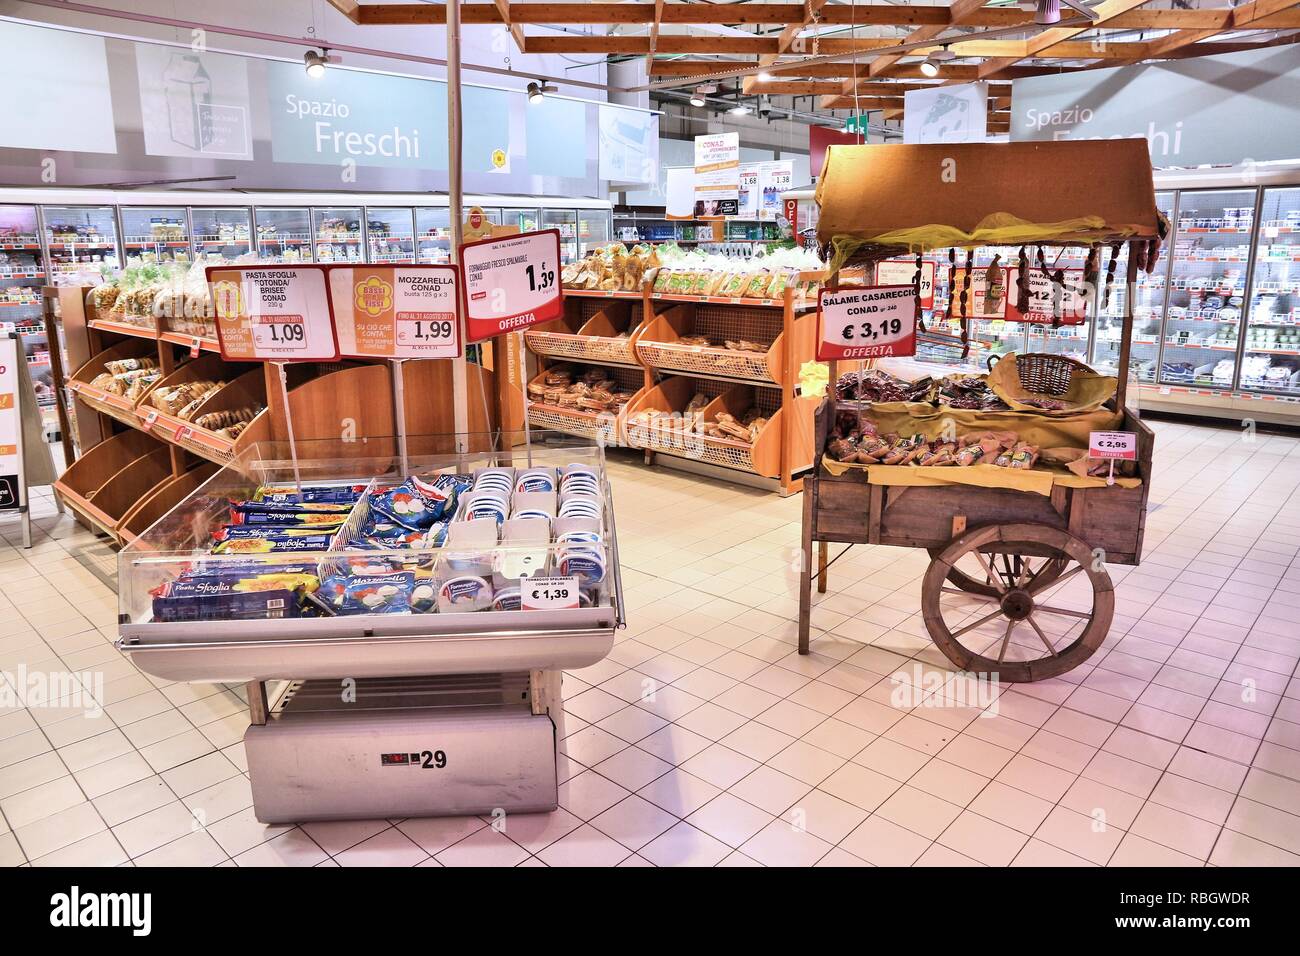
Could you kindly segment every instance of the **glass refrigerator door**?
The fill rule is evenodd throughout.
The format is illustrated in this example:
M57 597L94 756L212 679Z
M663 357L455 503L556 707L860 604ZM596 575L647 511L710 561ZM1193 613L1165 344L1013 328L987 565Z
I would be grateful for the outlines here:
M558 229L560 235L561 257L562 263L568 263L578 258L577 215L575 211L570 209L543 209L542 215L541 229L547 229L554 228Z
M1026 348L1028 352L1060 355L1087 363L1090 332L1089 324L1085 322L1078 325L1063 325L1054 328L1050 323L1027 323L1027 341ZM1044 247L1043 252L1048 271L1053 273L1057 268L1067 270L1067 274L1082 284L1082 271L1086 264L1086 251L1081 247ZM1003 250L1003 264L1017 265L1019 258L1019 248ZM1037 263L1037 247L1029 247L1025 249L1032 263Z
M163 208L129 207L122 206L121 213L124 245L127 267L162 264L188 264L190 260L190 240L186 211L183 207Z
M251 213L247 207L224 208L196 207L191 209L191 222L194 235L193 239L196 258L208 265L231 263L238 261L246 262L253 258Z
M611 213L606 210L578 210L578 256L583 257L592 249L608 245L611 237Z
M310 212L306 207L288 208L259 208L255 209L257 240L257 255L259 261L273 263L312 262L312 251Z
M1172 255L1172 243L1165 244L1154 274L1139 273L1135 288L1133 331L1129 368L1140 382L1155 383L1158 370L1162 322L1167 281ZM1092 366L1099 372L1117 375L1126 292L1128 244L1124 244L1116 264L1115 277L1108 298L1105 291L1104 281L1109 261L1109 249L1103 249L1094 334ZM1174 195L1173 191L1155 193L1157 208L1173 223Z
M521 233L537 231L539 227L538 208L505 208L500 211L500 217L492 217L494 222L503 225L516 227Z
M1262 200L1249 302L1242 364L1239 382L1241 388L1300 395L1300 188L1265 188Z
M415 252L413 224L413 212L411 208L392 208L368 207L367 214L368 260L372 263L415 263Z
M38 234L36 207L32 206L0 206L0 329L43 329L41 289L47 277Z
M418 207L416 211L416 226L418 257L419 264L438 264L450 262L450 245L449 212L446 207Z
M313 209L316 261L323 263L359 263L363 260L362 232L363 210L359 207L329 207Z
M117 230L113 208L79 206L63 207L47 206L42 208L45 226L46 244L50 256L49 271L55 284L97 284L105 274L111 277L120 270Z
M1175 228L1159 376L1160 384L1232 387L1251 241L1256 193L1255 189L1224 191L1180 191L1178 218Z

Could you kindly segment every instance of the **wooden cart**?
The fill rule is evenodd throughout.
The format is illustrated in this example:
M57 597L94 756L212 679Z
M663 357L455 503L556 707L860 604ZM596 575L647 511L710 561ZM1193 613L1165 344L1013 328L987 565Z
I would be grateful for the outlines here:
M922 585L922 612L927 629L938 648L959 669L1012 682L1035 681L1064 673L1087 659L1103 642L1114 615L1114 590L1105 564L1136 565L1140 560L1155 437L1126 403L1126 377L1121 374L1108 409L1122 413L1120 428L1138 435L1137 486L1067 487L1053 483L1050 494L961 484L910 486L870 483L864 469L833 474L823 464L823 452L840 406L859 408L860 402L838 402L835 391L838 372L833 363L828 395L816 413L815 464L804 486L799 648L808 654L813 577L826 592L829 542L925 548L932 558ZM1056 223L1092 215L1089 236L1081 240L1077 231L1051 241L1035 238L1033 246L1152 241L1162 234L1144 141L960 146L833 147L820 192L823 226L830 230L858 215L850 234L864 238L941 222L970 235L988 212L1009 212L1026 223ZM980 188L968 191L933 189L910 205L896 201L907 178L925 175L947 159ZM1126 188L1100 202L1088 190L1062 189L1080 169L1105 168L1113 176L1126 177ZM1126 294L1120 369L1127 369L1132 329L1132 296ZM866 259L899 255L898 246L872 244ZM856 173L849 182L836 178L836 159ZM1138 256L1128 255L1128 291L1134 286ZM861 173L878 158L882 171L866 180ZM994 243L974 238L956 244L967 248ZM846 201L853 209L832 207Z

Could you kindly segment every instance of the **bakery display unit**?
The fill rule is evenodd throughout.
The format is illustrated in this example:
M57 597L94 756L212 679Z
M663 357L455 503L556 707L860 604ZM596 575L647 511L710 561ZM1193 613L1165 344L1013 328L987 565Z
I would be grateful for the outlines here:
M413 211L409 208L368 207L366 229L368 240L367 262L379 264L409 264L415 262L415 241Z
M70 206L43 206L41 210L49 277L53 284L83 284L97 282L102 276L113 274L121 265L116 218L113 206Z
M554 810L558 803L557 743L565 734L560 672L595 664L609 652L624 618L616 525L601 448L541 431L527 449L425 457L300 458L290 463L283 443L265 443L201 483L119 554L119 647L143 672L167 681L247 682L251 722L244 738L256 817L263 822ZM337 681L345 677L359 682L356 703L338 707ZM290 681L279 699L268 699L266 683ZM320 450L308 441L298 449L310 456Z
M337 207L313 208L312 213L316 261L323 263L358 263L364 261L365 251L363 229L364 210L360 207L341 206Z
M1266 188L1262 192L1255 228L1255 255L1245 313L1246 319L1239 380L1241 388L1254 392L1300 396L1300 188Z
M956 669L1014 682L1051 679L1083 663L1103 644L1115 612L1115 590L1105 564L1137 565L1140 560L1155 437L1128 403L1128 376L1101 377L1084 364L1061 354L1027 353L1004 356L985 378L962 374L908 384L876 369L840 378L834 361L828 391L817 413L816 462L805 483L800 590L799 651L810 651L813 578L826 592L829 543L865 543L926 549L932 558L921 586L921 613L931 640ZM920 246L977 247L988 216L1015 213L1015 229L1037 247L1129 244L1125 281L1134 287L1139 269L1153 271L1167 224L1157 211L1146 144L1137 139L1107 141L830 147L818 190L818 239L837 250L836 263L867 263ZM1089 456L1091 431L1130 432L1135 459L1127 471ZM938 193L912 188L918 177L944 160L957 163L977 186ZM1118 368L1129 368L1134 301L1124 306ZM1106 186L1082 191L1073 185L1106 168Z
M257 207L254 211L256 234L257 261L269 263L291 263L312 261L312 239L310 213L308 209L291 207Z
M121 215L123 237L122 242L127 267L176 263L183 264L191 262L191 242L187 211L183 206L161 207L145 207L123 207Z
M251 212L248 207L192 207L190 211L195 259L206 265L237 262L249 262L255 258Z
M1251 238L1254 232L1255 190L1182 190L1176 211L1160 362L1156 382L1164 386L1231 386L1237 375L1236 361L1242 325L1242 310L1251 259Z

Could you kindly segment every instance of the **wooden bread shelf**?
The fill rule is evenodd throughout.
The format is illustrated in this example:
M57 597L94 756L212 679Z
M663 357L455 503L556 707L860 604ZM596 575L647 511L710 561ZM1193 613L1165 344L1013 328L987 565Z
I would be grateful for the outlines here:
M126 431L100 442L71 464L54 484L54 488L66 505L93 526L114 537L119 523L131 509L152 487L171 475L170 453L165 445L141 431Z
M218 467L215 463L204 462L177 476L167 476L137 502L123 517L116 527L116 535L123 544L130 544L179 503L189 497L201 485L217 473Z
M563 406L526 398L529 424L533 427L558 431L612 444L622 443L624 434L624 423L627 411L634 403L643 390L643 376L625 369L609 368L621 388L634 392L632 399L616 412L586 410L571 406ZM546 374L545 370L531 381L529 385L541 384Z
M632 367L641 367L634 346L646 327L644 301L638 298L626 298L605 303L593 298L566 299L566 314L560 319L528 329L524 334L526 346L536 354L563 360Z
M131 398L111 392L91 384L92 380L107 371L106 362L132 358L152 358L157 363L157 349L145 340L131 338L99 352L77 369L67 381L67 387L83 402L92 409L128 425L135 426L135 407L140 399L149 393L148 387L138 396Z

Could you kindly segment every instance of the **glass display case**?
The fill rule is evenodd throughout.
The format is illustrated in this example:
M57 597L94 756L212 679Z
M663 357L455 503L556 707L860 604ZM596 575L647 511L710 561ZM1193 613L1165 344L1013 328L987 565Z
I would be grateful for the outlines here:
M40 289L46 278L38 228L36 207L31 206L0 206L0 329L6 330L14 329L43 328L41 297Z
M583 257L592 249L610 244L611 225L609 213L604 210L577 210L578 257Z
M497 210L485 210L493 222L503 225L516 227L521 232L528 232L537 231L539 227L539 212L536 207L526 208L507 207L500 210L498 216L491 215Z
M1140 383L1154 383L1159 365L1165 297L1171 258L1167 247L1161 255L1155 271L1151 274L1139 273L1135 287L1134 326L1131 344L1130 369ZM1099 371L1114 374L1118 367L1122 323L1127 295L1127 267L1128 247L1124 244L1115 269L1115 279L1108 298L1104 289L1100 289L1096 310L1097 318L1094 327L1091 365ZM1174 215L1174 192L1156 192L1156 207L1172 224ZM1108 250L1102 263L1102 280L1109 260Z
M418 252L418 262L425 264L442 264L450 261L450 222L448 210L444 207L425 207L416 209L416 228Z
M368 240L368 263L415 263L413 211L410 207L398 208L368 207L366 229Z
M548 229L554 228L559 231L561 248L561 259L563 263L567 263L579 257L578 226L578 214L572 209L543 209L542 215L541 229Z
M196 207L191 209L191 221L195 258L209 265L247 261L253 258L251 211L246 207Z
M363 261L364 248L362 226L365 211L360 207L327 207L313 209L313 224L315 240L315 258L318 263L355 263Z
M264 262L312 262L312 234L309 210L301 207L270 208L260 207L255 210L258 260Z
M1256 232L1256 252L1252 273L1239 387L1253 391L1262 390L1300 396L1300 188L1264 188Z
M46 245L49 255L48 271L54 284L97 284L104 275L115 275L120 268L117 225L113 206L46 206L42 209Z
M184 207L122 207L121 216L125 257L128 267L153 264L188 263L191 257L190 235L187 212Z
M1232 190L1184 190L1180 194L1174 231L1158 382L1163 385L1216 385L1229 388L1234 380L1244 294L1250 258L1256 189Z

